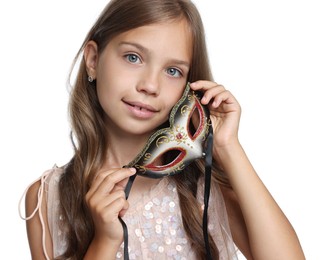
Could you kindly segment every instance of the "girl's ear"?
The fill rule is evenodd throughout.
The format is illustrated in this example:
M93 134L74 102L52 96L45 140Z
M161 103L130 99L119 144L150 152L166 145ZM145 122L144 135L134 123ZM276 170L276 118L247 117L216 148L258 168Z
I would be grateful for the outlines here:
M96 42L92 41L89 41L86 45L84 49L84 56L86 68L88 76L93 77L91 78L96 79L96 75L98 59L98 48Z

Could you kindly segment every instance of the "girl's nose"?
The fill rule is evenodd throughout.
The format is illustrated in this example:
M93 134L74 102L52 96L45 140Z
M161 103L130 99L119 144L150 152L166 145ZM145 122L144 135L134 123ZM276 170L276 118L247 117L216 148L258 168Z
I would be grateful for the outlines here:
M142 92L148 95L152 95L156 96L159 94L160 90L160 81L158 76L157 73L153 73L149 72L144 75L143 74L137 85L137 90L138 92Z

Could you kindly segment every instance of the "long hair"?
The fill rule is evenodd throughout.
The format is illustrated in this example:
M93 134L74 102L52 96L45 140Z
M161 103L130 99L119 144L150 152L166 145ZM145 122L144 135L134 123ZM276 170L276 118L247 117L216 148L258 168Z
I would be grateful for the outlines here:
M203 24L198 11L192 2L188 0L112 0L105 8L87 35L74 60L74 66L79 59L80 61L78 73L70 95L69 112L72 131L72 141L74 145L74 156L66 167L59 184L59 188L61 204L61 213L64 219L67 230L68 245L65 253L58 259L79 259L83 258L94 235L94 225L84 199L96 172L100 169L105 158L108 144L106 133L106 126L103 119L104 112L99 103L95 87L88 82L85 62L82 56L84 48L89 41L94 40L98 47L98 53L102 52L113 37L132 29L151 24L185 19L188 23L192 35L193 45L192 61L187 80L191 82L201 79L212 80L206 47ZM181 207L183 224L198 259L205 259L205 253L202 229L202 214L196 198L197 190L197 182L202 173L197 164L192 164L187 171L193 172L189 174L180 174L173 177L176 184ZM212 238L210 242L213 257L218 258L218 250Z

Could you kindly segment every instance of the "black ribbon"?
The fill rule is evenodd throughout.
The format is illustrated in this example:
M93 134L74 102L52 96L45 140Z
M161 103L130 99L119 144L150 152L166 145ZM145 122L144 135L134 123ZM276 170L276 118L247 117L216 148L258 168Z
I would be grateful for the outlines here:
M125 223L121 217L119 217L119 219L121 223L123 228L124 244L124 260L129 260L128 245L128 231L126 223ZM137 175L138 174L133 174L135 175L130 176L129 180L125 188L125 196L127 200L129 195L129 194L134 181Z
M206 258L207 260L211 260L212 258L210 248L208 230L208 208L210 193L211 184L212 162L212 154L213 136L212 129L210 129L210 132L207 141L206 153L205 162L205 178L204 197L204 201L203 222L203 233L206 251Z

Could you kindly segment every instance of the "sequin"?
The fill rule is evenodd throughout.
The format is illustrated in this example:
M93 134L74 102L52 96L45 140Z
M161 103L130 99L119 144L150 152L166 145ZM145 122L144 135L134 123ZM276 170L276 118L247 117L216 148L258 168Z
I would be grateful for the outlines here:
M148 229L144 229L146 230L143 230L143 235L148 238L150 237L150 231Z
M177 235L176 234L176 230L172 228L170 228L170 234L173 236Z
M149 212L145 211L143 214L146 218L147 219L152 219L154 216L155 215L151 212Z
M148 206L150 209L153 205L153 202L151 201L150 200L146 206Z
M142 235L139 239L139 240L141 243L145 241L145 239Z
M186 238L182 238L181 240L180 238L181 243L183 244L187 244L188 242Z
M173 184L169 184L167 188L169 189L167 190L172 190L172 192L175 187Z
M151 246L151 250L152 252L156 252L158 248L158 245L155 243L154 242Z
M160 234L162 230L161 229L161 225L156 225L155 228L156 233L159 234Z
M150 229L153 225L149 222L145 222L143 225L144 228Z
M165 241L166 244L169 245L170 245L172 241L171 240L170 238L166 238Z
M135 229L135 233L137 236L141 236L142 234L141 230L139 229Z
M162 253L164 252L164 247L163 246L159 246L158 249L159 252Z
M149 204L145 205L144 209L145 207L145 211L146 209L148 211L152 208L148 205Z

